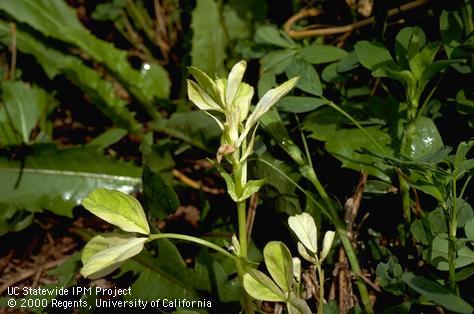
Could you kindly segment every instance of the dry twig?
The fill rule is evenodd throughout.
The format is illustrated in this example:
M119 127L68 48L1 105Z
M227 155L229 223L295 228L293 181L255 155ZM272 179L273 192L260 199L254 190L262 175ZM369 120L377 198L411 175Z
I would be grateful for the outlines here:
M198 181L196 181L188 177L183 173L176 169L173 169L172 172L173 176L175 177L185 184L195 189L200 190L201 190L207 193L216 195L224 193L223 189L213 188L205 186L202 182Z
M293 25L300 20L309 17L315 17L321 14L321 10L314 8L305 8L291 17L285 22L284 27L285 32L292 38L301 38L319 36L327 36L342 33L351 32L356 29L371 24L375 21L375 17L372 17L346 25L326 27L310 28L307 27L301 30L294 30ZM416 0L387 11L387 16L390 17L405 12L423 5L429 2L429 0Z

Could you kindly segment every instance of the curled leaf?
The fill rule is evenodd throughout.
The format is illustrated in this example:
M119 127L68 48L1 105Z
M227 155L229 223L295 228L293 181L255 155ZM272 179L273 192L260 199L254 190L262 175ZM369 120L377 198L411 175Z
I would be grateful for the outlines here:
M333 231L327 231L324 236L322 250L320 256L320 262L322 262L327 256L329 252L335 236L335 232Z
M83 250L82 256L83 268L80 270L82 275L90 279L96 279L108 275L121 266L123 262L141 252L148 238L125 237L120 235L111 234L107 235L100 235L93 238L87 243Z

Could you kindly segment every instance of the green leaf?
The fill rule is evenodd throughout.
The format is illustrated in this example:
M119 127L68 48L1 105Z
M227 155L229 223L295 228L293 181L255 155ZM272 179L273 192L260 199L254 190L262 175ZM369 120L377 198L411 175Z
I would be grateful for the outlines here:
M296 87L308 93L318 96L322 96L322 88L320 80L318 74L314 68L311 64L302 59L294 59L290 65L286 69L286 74L288 78L292 78L298 76L299 78Z
M365 41L359 41L355 46L355 50L357 57L359 61L362 65L370 70L374 71L381 67L383 68L387 67L391 68L395 68L397 67L390 53L382 44L373 42Z
M388 263L382 263L382 262L377 265L376 272L377 277L380 282L381 287L385 290L390 292L396 295L403 295L405 292L405 284L402 280L402 276L404 272L397 260L395 256L389 256Z
M431 251L431 262L438 270L445 271L449 270L448 256L449 246L449 242L446 234L439 234L434 237L432 242ZM467 247L468 246L464 246L456 251L457 256L455 260L455 269L460 268L474 263L474 251Z
M324 99L312 97L285 96L276 105L279 110L282 111L294 113L303 113L307 112L312 111L324 105L328 104L328 101Z
M191 112L175 113L168 119L159 119L154 121L150 126L155 130L164 133L194 146L208 152L213 153L217 152L217 145L212 142L217 140L221 134L221 130L213 119L201 111L189 111Z
M288 292L292 290L293 282L293 270L291 253L284 243L277 241L272 241L267 243L263 251L265 264L274 281L275 281L282 290Z
M270 71L277 75L285 71L287 67L291 64L296 53L296 51L292 49L285 49L281 50L275 50L268 53L261 59L262 68L264 72Z
M276 78L274 73L270 72L264 72L260 77L258 83L258 97L261 98L267 91L276 86Z
M136 299L140 299L149 301L156 300L157 296L162 299L166 299L170 300L175 299L201 300L198 293L194 290L198 288L203 291L207 291L209 284L199 280L197 274L191 269L187 268L178 251L174 245L166 240L159 240L158 244L159 258L151 256L148 252L144 251L139 255L126 261L120 268L120 272L119 276L124 275L126 279L131 273L136 279L131 286L131 295L124 296L125 300L132 301Z
M40 89L31 87L26 83L18 81L4 81L1 85L2 93L5 109L16 132L21 135L21 138L24 143L30 143L30 133L37 124L41 114L41 106L39 103L41 100L39 93L44 93L44 91Z
M395 48L397 60L402 67L409 70L409 60L413 56L409 56L409 49L411 54L414 52L420 51L426 42L426 37L422 29L416 26L414 27L406 27L399 31L396 37Z
M124 137L127 135L127 130L119 128L110 128L95 138L86 145L98 147L97 148L98 150L102 150L114 144L119 141Z
M83 268L80 270L82 275L90 279L95 279L106 276L121 266L124 261L138 254L143 250L144 244L149 238L145 238L127 237L115 234L105 234L96 236L87 243L83 250L82 256Z
M406 272L402 277L402 279L410 288L419 293L424 297L444 307L448 310L459 313L470 313L474 310L472 306L461 298L452 293L451 291L435 282L429 280L425 278L420 276L416 276L410 272Z
M386 153L390 154L391 150L390 146L391 138L388 133L375 126L365 127L365 132L358 128L345 128L344 124L349 120L337 113L331 108L324 107L309 114L306 118L303 123L304 128L310 132L310 137L325 142L325 147L327 151L342 162L342 166L359 171L362 170L383 180L390 183L390 178L387 174L390 168L382 164L380 159L363 152L363 149L373 152L380 152L379 148L368 138L368 134L383 147Z
M218 75L223 76L225 71L224 62L226 55L225 49L227 45L227 41L225 37L225 32L221 24L219 9L214 0L198 0L195 8L192 13L192 18L191 27L193 31L191 55L192 61L192 65L213 76Z
M434 153L441 149L444 145L440 134L437 128L432 119L425 117L420 117L415 123L415 130L412 144L410 150L410 156L416 159L426 155Z
M177 195L171 186L167 184L160 172L151 169L149 166L145 165L143 171L143 192L144 198L150 213L153 218L164 219L167 215L175 212L180 203Z
M290 48L294 46L294 42L288 38L282 35L275 25L265 25L258 28L255 34L254 39L256 43L263 44L272 45L284 48Z
M466 200L461 198L457 198L456 202L457 212L457 227L459 228L463 228L467 222L473 218L474 218L474 212L472 207ZM451 206L448 207L452 207L452 204Z
M269 133L282 149L299 165L301 165L305 163L302 151L293 141L289 135L288 131L282 121L279 115L277 110L273 109L269 111L261 117L260 122L266 132Z
M466 222L466 223L464 227L465 233L468 239L471 239L469 240L474 241L474 218Z
M346 51L340 48L334 46L324 45L318 44L317 42L313 42L311 45L300 49L299 54L308 62L314 64L320 64L332 62L337 61L349 54Z
M150 232L149 226L143 209L137 199L117 190L100 189L96 189L85 198L82 201L82 205L89 211L100 218L128 232L136 232L144 234L149 234Z
M267 276L263 273L257 270L251 270L243 276L243 283L245 290L249 295L258 300L268 301L279 302L285 301L285 296L282 290Z
M66 2L53 0L41 0L32 2L27 0L21 0L13 2L0 2L0 9L6 12L18 21L28 25L47 36L60 40L80 48L96 61L105 65L117 78L140 102L152 117L157 117L158 114L154 105L155 98L164 98L168 97L168 91L166 94L160 93L165 89L161 88L147 88L150 86L159 86L165 84L169 84L169 82L155 80L156 76L148 73L142 73L134 69L127 60L127 52L116 48L110 43L99 39L87 30L80 22L74 9L68 6Z
M384 309L385 310L380 311L380 314L409 314L411 307L412 303L408 301L407 301L398 305Z
M286 302L288 311L289 314L312 314L312 312L305 300L299 298L293 297L292 297ZM323 307L326 307L326 303L325 306Z
M458 47L461 43L463 38L464 28L461 15L456 11L449 11L443 10L440 16L439 25L440 23L440 33L443 44L445 45L445 50L450 58L454 48Z
M465 172L470 170L469 163L465 163L469 160L467 160L467 155L470 150L474 147L474 140L470 140L472 141L465 142L461 142L458 146L455 157L454 162L454 174L457 179L459 179Z
M28 34L17 29L16 36L16 45L18 50L24 53L32 55L43 68L49 78L52 79L60 74L64 75L75 84L82 88L96 106L109 118L119 126L134 132L140 129L140 125L135 119L132 113L126 107L127 102L118 96L116 88L112 82L105 80L100 73L85 65L80 59L70 55L66 55L45 45ZM0 21L0 41L7 45L11 46L11 31L8 24Z
M1 236L10 232L17 232L22 230L29 226L33 222L34 214L12 207L14 208L6 208L2 209L2 213L0 217L0 236Z
M310 251L314 254L318 253L317 234L317 230L315 222L312 216L307 213L303 213L301 214L288 217L288 224L290 228L295 234L300 242Z
M224 179L226 183L227 191L229 195L235 203L239 201L239 195L237 195L234 179L219 163L215 162L214 161L214 166L215 166L219 173Z
M258 180L250 180L246 183L244 187L241 195L239 196L238 201L243 201L252 196L254 193L258 192L261 187L266 183L266 179L262 179Z
M80 200L93 190L99 187L114 189L130 192L138 190L141 184L140 176L141 170L133 165L109 158L97 153L95 147L74 147L60 150L53 145L33 145L30 152L21 160L10 160L4 157L0 157L0 182L2 182L2 189L0 189L0 203L5 208L25 208L32 211L41 211L47 209L59 215L72 216L72 208L80 204Z

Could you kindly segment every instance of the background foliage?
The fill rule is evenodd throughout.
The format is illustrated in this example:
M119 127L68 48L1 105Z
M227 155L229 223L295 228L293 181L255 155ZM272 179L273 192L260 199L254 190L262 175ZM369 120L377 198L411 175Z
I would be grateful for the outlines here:
M138 195L153 230L196 235L222 246L228 245L236 226L233 204L224 192L225 183L206 158L214 158L219 146L220 129L210 116L193 109L185 94L190 64L213 76L225 77L234 63L244 58L249 64L245 80L255 87L259 98L277 84L295 76L301 77L294 91L263 117L249 166L251 179L267 178L267 182L252 200L250 260L260 263L265 243L275 240L284 241L295 255L297 248L286 223L288 216L307 211L316 221L319 231L346 228L360 264L360 273L350 269L339 238L325 261L327 313L364 311L355 281L368 287L376 312L417 313L439 310L472 313L474 261L474 214L472 207L474 100L474 23L472 2L398 1L326 1L202 0L110 0L104 1L18 0L0 2L0 233L5 244L0 251L7 264L16 256L18 272L39 266L25 261L32 256L40 257L52 267L39 269L39 276L55 279L33 284L67 286L93 284L76 275L80 266L78 249L96 233L113 229L84 211L79 202L95 188L108 188ZM215 313L239 312L240 287L233 264L214 253L185 243L163 240L145 245L146 249L106 279L113 284L132 287L132 299L180 298L213 300ZM44 255L41 244L52 235L58 239L73 238L74 244L61 256ZM12 267L6 268L3 285L27 283L33 275L18 282ZM38 243L23 247L10 239L36 239ZM270 312L277 305L260 304ZM364 196L360 204L349 203Z

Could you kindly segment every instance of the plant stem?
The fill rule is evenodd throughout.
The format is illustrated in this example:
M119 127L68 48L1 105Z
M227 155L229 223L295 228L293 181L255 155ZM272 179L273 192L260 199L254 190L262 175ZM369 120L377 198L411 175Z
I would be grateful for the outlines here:
M237 203L238 225L239 234L239 238L241 253L241 257L243 258L247 258L248 245L246 225L246 201L242 201Z
M323 272L320 264L318 264L317 267L317 271L319 275L319 287L320 285L319 294L319 302L318 307L317 314L323 314L324 302L324 274Z
M335 207L324 188L321 184L313 168L311 168L312 170L308 178L313 184L325 203L329 211L329 217L332 221L340 238L350 264L353 273L360 274L361 270L357 256L353 246L347 234L346 226L345 224L338 215ZM356 284L358 288L362 302L368 314L372 314L374 312L368 291L364 281L357 276L356 279Z
M448 239L449 243L448 255L449 271L449 287L455 294L456 292L455 269L456 249L456 244L457 222L457 218L458 214L456 200L457 196L456 185L456 180L453 176L452 185L453 190L452 195L452 208L450 212L449 219L449 235Z
M196 243L200 245L208 247L217 251L230 258L235 260L235 256L230 253L222 248L213 243L210 242L196 237L180 234L170 233L161 233L157 234L151 234L150 236L150 240L163 239L177 239Z
M407 225L411 222L411 212L410 189L408 182L399 174L400 191L402 198L403 214ZM412 117L414 118L409 118L410 120L407 127L405 131L404 137L402 142L401 153L403 155L411 157L412 153L412 147L414 135L416 129L415 125L416 117Z

